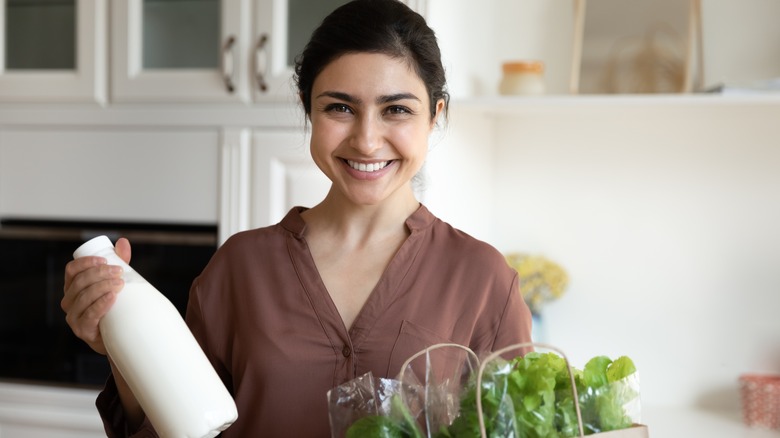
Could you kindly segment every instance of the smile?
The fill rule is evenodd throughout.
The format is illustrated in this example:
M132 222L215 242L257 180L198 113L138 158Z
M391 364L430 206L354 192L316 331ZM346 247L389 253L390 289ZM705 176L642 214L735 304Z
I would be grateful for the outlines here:
M346 160L347 164L352 168L359 171L371 173L382 169L386 167L391 161L386 161L371 163L362 163L350 160Z

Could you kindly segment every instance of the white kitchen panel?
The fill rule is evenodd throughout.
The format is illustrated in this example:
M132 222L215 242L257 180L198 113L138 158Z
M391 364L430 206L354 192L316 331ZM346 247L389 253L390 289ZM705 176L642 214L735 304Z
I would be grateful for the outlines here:
M7 52L21 51L23 55L39 60L45 57L40 55L47 52L36 48L55 29L42 29L40 20L49 15L53 24L67 19L63 12L64 2L31 2L17 3L17 10L21 15L11 17L6 15L12 5L3 0L0 4L0 102L90 102L105 103L107 96L107 53L106 49L107 33L106 23L107 5L106 0L76 0L74 9L75 21L75 32L73 68L31 68L27 65L19 69L7 64ZM30 56L23 53L30 51L36 52Z
M255 130L252 136L252 193L251 226L256 227L271 225L282 219L289 209L295 206L313 207L323 199L330 187L330 182L315 164L309 154L308 138L298 129L277 131Z
M272 179L285 189L274 194L274 201L270 206L271 217L280 219L287 213L289 209L295 206L313 207L323 200L330 186L330 182L312 161L297 161L277 157L271 160Z
M59 387L6 382L0 382L0 438L98 438L105 435L102 422L94 405L99 390L94 389Z
M129 221L149 221L171 223L216 223L218 206L218 151L219 133L215 130L164 130L54 129L39 128L0 131L0 216L9 218Z

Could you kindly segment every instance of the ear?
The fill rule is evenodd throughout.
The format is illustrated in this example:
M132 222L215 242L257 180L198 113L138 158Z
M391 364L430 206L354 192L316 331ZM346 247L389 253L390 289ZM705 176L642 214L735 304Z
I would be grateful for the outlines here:
M445 106L445 102L444 99L439 99L436 103L436 108L434 117L432 118L430 128L433 129L444 111Z

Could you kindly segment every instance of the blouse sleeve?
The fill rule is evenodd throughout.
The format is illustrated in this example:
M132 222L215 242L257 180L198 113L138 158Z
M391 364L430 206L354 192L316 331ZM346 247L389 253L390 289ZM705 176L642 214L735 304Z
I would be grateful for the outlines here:
M491 351L495 351L513 344L532 342L531 334L532 326L532 319L530 311L519 291L519 279L516 273L511 285L506 303L496 334ZM533 350L533 348L529 347L518 350L523 354Z
M96 402L96 406L104 425L104 429L108 438L118 438L122 437L137 438L154 438L158 437L147 417L145 417L143 422L136 431L128 431L127 421L118 393L113 375L110 375L103 390L98 396Z

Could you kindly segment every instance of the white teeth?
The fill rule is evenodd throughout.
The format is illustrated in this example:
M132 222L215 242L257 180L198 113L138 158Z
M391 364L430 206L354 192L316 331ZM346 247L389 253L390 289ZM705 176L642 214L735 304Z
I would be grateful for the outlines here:
M351 160L347 160L348 165L354 169L364 172L374 172L379 170L385 167L389 164L389 161L378 162L366 164L367 163L360 163Z

